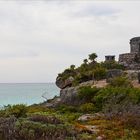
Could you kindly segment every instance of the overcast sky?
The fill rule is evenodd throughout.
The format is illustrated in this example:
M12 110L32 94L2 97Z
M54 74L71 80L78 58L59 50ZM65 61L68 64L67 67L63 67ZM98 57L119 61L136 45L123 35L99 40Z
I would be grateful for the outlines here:
M0 82L2 83L9 82L7 83L30 82L54 82L57 74L61 72L71 64L80 65L84 58L87 58L90 53L96 52L98 55L98 60L104 60L104 55L108 55L113 54L117 56L121 53L129 52L129 39L135 36L140 36L140 2L136 1L120 1L116 2L110 1L83 1L78 0L69 2L61 1L46 2L44 1L15 1L5 1L0 0Z

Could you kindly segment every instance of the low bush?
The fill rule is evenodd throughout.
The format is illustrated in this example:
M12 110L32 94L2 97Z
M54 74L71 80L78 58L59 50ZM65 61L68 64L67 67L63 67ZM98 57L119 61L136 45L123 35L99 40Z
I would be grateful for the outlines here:
M17 139L28 140L33 140L40 139L38 140L47 139L57 139L55 140L62 138L60 139L64 139L68 136L72 136L72 132L69 130L71 130L70 126L63 124L54 125L50 124L42 124L38 122L26 121L20 121L16 123L15 129L14 138L16 137Z
M3 110L0 111L1 113L0 112L1 116L2 117L8 117L13 115L14 116L17 118L22 117L26 117L27 115L28 109L26 105L22 104L18 104L16 105L12 105L14 106L9 105L4 107Z
M95 107L93 103L84 103L86 104L82 104L80 107L80 111L86 113L90 113L94 111L95 109Z
M81 133L83 134L79 134L77 140L92 140L96 139L95 133L93 136L92 136L87 133Z
M93 71L93 75L95 80L99 80L107 78L106 77L106 69L103 67L96 67Z
M46 124L44 123L48 124L46 123L53 124L58 124L62 123L62 121L54 116L51 116L50 114L50 116L38 114L37 114L30 116L29 120L36 122L40 122Z
M61 119L65 122L72 123L76 121L79 117L81 114L82 113L77 112L79 113L68 113L62 114Z
M77 83L75 84L79 83L77 84L91 80L93 80L93 72L91 71L86 71L78 73L75 77L74 83L72 84L74 84Z
M85 87L81 87L79 90L78 95L80 99L84 99L85 101L90 102L92 99L96 94L97 93L98 93L100 89L95 87L91 88L90 86L83 86Z
M96 107L100 110L106 110L106 112L117 112L115 113L126 111L130 111L131 108L129 107L140 104L140 89L134 88L117 87L106 87L108 88L104 88L99 91L93 99L93 103L94 102Z
M106 62L102 62L101 65L103 67L107 69L120 69L124 70L125 69L123 65L119 64L117 63L119 62L113 61L104 61Z
M47 107L39 105L34 105L27 107L28 109L28 113L32 113L43 112L49 111L51 110L47 108Z
M57 112L58 111L62 113L73 113L77 112L77 108L75 106L61 105L57 108Z
M129 78L126 77L117 77L113 78L110 82L110 85L114 87L126 87L124 88L128 87L128 88L132 87L131 81L127 79Z
M68 137L73 137L74 135L74 133L72 129L71 125L65 124L54 124L44 123L36 121L24 119L19 119L15 121L12 120L8 118L7 119L3 118L3 119L5 123L1 124L0 125L0 131L2 135L3 136L4 136L3 140L37 140L35 139L42 140L57 140L64 139Z

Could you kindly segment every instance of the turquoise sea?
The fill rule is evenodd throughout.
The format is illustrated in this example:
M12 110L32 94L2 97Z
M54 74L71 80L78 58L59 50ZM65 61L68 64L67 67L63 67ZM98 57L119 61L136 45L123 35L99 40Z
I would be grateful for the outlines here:
M46 100L45 98L47 98L48 99L55 97L53 96L59 95L59 90L54 83L1 83L0 86L0 107L1 107L5 105L12 104L21 104L21 103L29 105L36 103L38 103L42 102ZM44 98L43 99L44 95L46 97Z

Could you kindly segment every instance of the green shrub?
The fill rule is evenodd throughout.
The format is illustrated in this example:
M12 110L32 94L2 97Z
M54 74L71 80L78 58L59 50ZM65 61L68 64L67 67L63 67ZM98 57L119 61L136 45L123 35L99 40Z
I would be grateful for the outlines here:
M57 139L59 137L61 139L65 139L67 137L71 137L73 136L73 132L71 126L67 124L58 124L56 125L52 124L48 124L26 120L27 119L19 119L10 126L10 129L8 125L4 126L4 131L2 128L2 134L7 137L8 140L9 138L13 140L15 139L22 140L33 140L40 139L38 140L51 139Z
M83 103L80 107L80 111L85 113L89 113L94 111L95 109L95 107L93 103L85 103L84 105Z
M95 80L99 80L107 78L106 77L106 69L102 67L98 67L94 69L93 72L93 73Z
M78 95L80 99L84 99L86 101L90 102L91 100L96 94L100 89L95 87L91 88L90 86L83 86L85 87L81 87L79 90Z
M110 82L110 85L114 87L132 87L132 85L130 81L130 79L129 81L127 77L117 77L113 78Z
M31 113L44 112L52 110L47 108L48 107L36 105L31 105L33 106L29 106L28 109L28 113Z
M62 113L66 113L69 112L67 113L72 112L72 113L75 112L73 113L77 112L77 108L75 106L61 105L57 108L57 110Z
M85 82L91 80L93 80L93 72L91 71L86 71L78 73L75 77L74 83L80 83Z
M79 134L77 139L80 140L96 140L96 135L89 135L89 133L83 133Z
M102 62L101 65L103 67L107 69L120 69L124 70L124 66L120 64L117 63L119 62L113 61L104 61L106 62Z
M76 74L76 70L71 68L67 68L69 69L65 69L64 72L63 72L60 74L58 74L59 78L60 76L62 80L65 80L71 76L74 77ZM73 66L72 65L72 67L73 67Z
M126 110L126 111L131 109L130 106L133 106L137 104L140 104L140 89L134 88L117 87L109 87L105 88L102 88L96 95L93 99L93 101L97 109L98 107L99 111L103 109L106 110L110 111L110 112L114 110L115 111L119 111L119 110L121 111Z
M5 112L5 116L8 117L12 115L18 118L21 117L26 117L28 110L26 105L22 104L18 104L16 105L12 105L14 106L9 105L5 107L4 112Z
M45 123L48 124L46 123L53 124L58 124L62 123L61 120L54 116L50 115L48 117L48 115L34 114L30 116L29 119L30 120L36 122L44 123L45 125Z
M0 117L4 117L5 115L5 110L0 110Z
M66 113L64 114L63 115L63 120L65 120L65 122L69 122L70 123L74 122L78 119L81 114L79 113Z

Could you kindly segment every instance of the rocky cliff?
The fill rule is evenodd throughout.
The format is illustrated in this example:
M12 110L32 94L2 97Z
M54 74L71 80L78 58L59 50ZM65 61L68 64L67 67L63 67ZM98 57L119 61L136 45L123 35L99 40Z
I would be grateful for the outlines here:
M74 105L74 106L82 104L85 101L80 99L79 99L78 95L78 91L81 87L86 86L90 86L94 85L94 81L93 80L89 80L91 81L84 82L76 86L71 86L67 87L67 85L64 89L64 85L66 85L66 82L61 81L63 82L61 84L59 80L59 85L57 81L56 82L59 88L61 87L60 92L60 96L58 97L56 97L46 104L49 107L54 107L58 106L62 104L69 105ZM57 79L59 79L58 77Z

